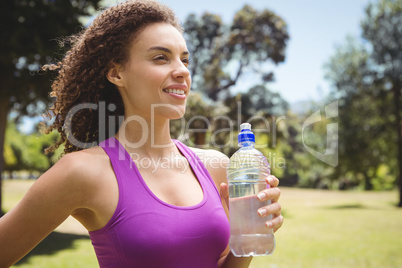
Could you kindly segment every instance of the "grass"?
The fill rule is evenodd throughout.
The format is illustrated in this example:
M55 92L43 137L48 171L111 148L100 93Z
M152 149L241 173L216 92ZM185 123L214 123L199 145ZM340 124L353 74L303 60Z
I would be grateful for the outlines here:
M319 267L360 267L364 268L377 267L402 267L402 209L398 209L395 205L398 197L396 191L386 192L345 192L335 191L282 188L281 203L285 220L283 227L275 234L277 246L273 255L254 258L250 267L254 268ZM70 219L54 232L27 256L14 267L98 267L95 255L89 239L82 227ZM11 209L20 199L33 181L7 181L3 181L3 206L5 210Z
M284 225L276 234L277 247L273 255L254 258L251 267L255 268L270 267L351 267L402 267L402 209L398 209L395 205L397 201L397 195L396 191L388 192L348 192L317 190L293 189L282 189L281 203L285 221Z

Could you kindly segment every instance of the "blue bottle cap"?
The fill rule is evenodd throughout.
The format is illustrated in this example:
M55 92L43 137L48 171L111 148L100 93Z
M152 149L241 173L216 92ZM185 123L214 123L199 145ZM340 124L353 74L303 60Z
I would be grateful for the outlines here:
M238 140L239 144L247 141L255 143L255 137L252 131L251 130L251 124L247 123L242 123L240 126L240 130L241 130L238 136Z

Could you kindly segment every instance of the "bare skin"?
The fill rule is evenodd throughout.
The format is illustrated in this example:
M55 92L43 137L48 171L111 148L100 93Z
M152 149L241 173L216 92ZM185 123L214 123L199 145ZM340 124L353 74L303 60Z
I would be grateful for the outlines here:
M130 60L125 66L113 65L106 77L117 86L126 108L125 117L128 122L115 136L123 144L129 153L141 159L147 158L155 160L174 156L183 164L183 157L171 140L169 126L169 120L178 118L184 114L186 101L191 85L191 78L187 68L188 60L188 52L184 39L175 28L167 24L158 23L149 25L141 34L137 41L132 44ZM99 146L66 155L36 181L18 205L0 219L0 267L9 267L25 255L70 215L74 217L89 231L97 230L106 225L111 218L117 206L119 194L116 178L107 155ZM169 169L138 168L147 185L156 196L165 202L179 206L189 206L199 203L203 197L202 190L192 170L173 163ZM227 157L217 151L193 149L196 154L200 155L220 192L224 209L228 214L228 189L226 179L226 171ZM267 211L274 216L270 222L275 231L282 225L283 219L278 201L280 194L277 179L272 175L266 180L272 187L264 191L267 195L263 198L272 200L272 204L266 207ZM235 258L227 248L222 254L217 267L248 267L252 258ZM180 88L185 92L180 96L169 94L167 88ZM160 109L151 110L154 103L163 104ZM212 164L208 159L219 159L221 165ZM143 121L127 120L138 115ZM161 148L153 145L166 145Z

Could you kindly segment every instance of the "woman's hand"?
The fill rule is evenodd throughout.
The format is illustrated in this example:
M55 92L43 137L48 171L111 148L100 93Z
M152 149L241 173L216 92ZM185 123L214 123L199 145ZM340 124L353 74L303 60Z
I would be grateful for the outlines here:
M275 232L282 226L284 218L281 214L281 207L278 202L280 195L280 191L278 187L279 181L275 176L271 175L266 178L267 183L270 187L263 191L257 194L258 199L261 201L271 200L271 204L260 208L258 212L260 216L264 217L272 215L272 219L266 222L266 228L272 228ZM229 196L228 185L225 183L221 183L220 187L220 191L222 198L226 201L226 206L229 207Z
M280 191L278 187L279 181L275 176L271 175L266 178L267 183L270 187L268 189L264 190L257 194L257 196L260 201L264 201L271 200L271 202L268 206L262 207L258 210L259 215L263 217L270 215L272 215L272 219L266 222L266 228L273 228L274 233L282 226L284 218L281 214L281 207L278 201L280 195Z

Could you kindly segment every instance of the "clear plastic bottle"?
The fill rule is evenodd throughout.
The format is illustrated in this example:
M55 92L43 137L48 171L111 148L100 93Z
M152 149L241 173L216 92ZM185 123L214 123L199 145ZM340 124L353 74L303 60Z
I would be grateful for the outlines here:
M234 256L259 256L272 254L275 247L275 238L273 233L273 229L268 229L264 224L273 216L263 217L259 216L257 210L263 206L268 205L271 201L260 202L256 195L263 190L269 187L266 182L265 178L270 174L270 167L267 160L263 154L254 148L255 140L254 134L251 130L251 125L243 122L240 126L240 131L238 138L240 149L234 153L230 159L230 163L227 172L229 187L229 201L230 235L229 246Z

